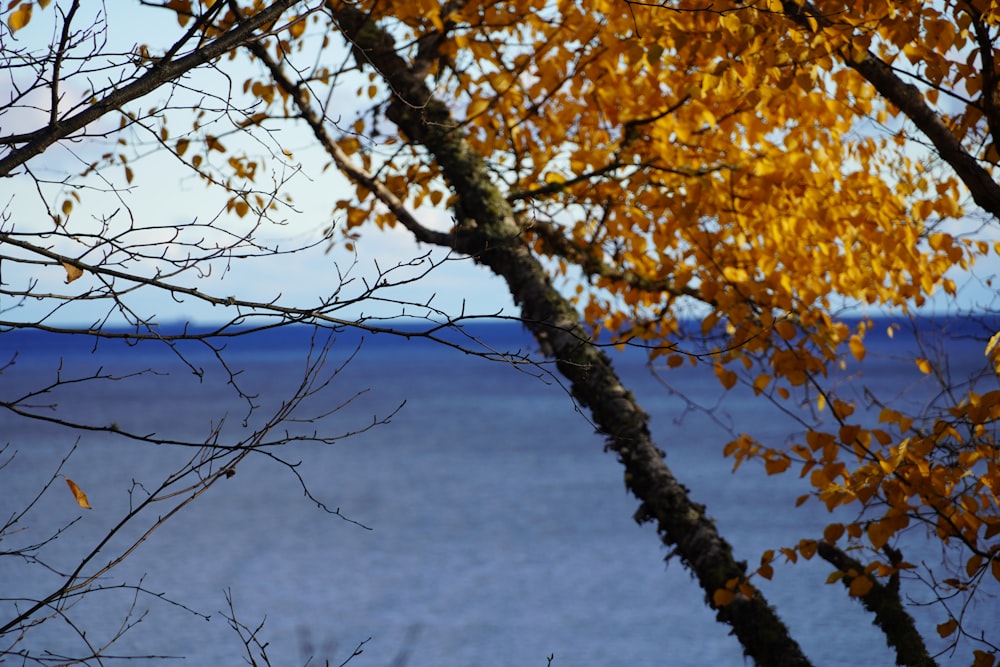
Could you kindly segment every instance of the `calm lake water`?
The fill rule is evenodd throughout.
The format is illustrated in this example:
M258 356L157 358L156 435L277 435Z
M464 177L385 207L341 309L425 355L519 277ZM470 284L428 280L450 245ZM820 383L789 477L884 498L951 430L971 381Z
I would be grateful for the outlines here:
M302 416L347 403L341 410L315 423L291 425L335 434L362 429L405 403L389 422L330 445L293 445L282 451L317 498L363 527L324 512L308 499L293 471L265 456L253 457L159 529L101 583L109 589L89 596L65 613L97 645L109 640L128 614L134 598L115 585L140 582L149 595L139 595L129 618L138 622L109 651L110 655L185 656L188 665L245 665L242 642L226 621L228 590L240 621L256 629L274 665L340 664L363 642L351 666L489 666L566 665L743 665L740 647L703 603L703 594L678 562L667 563L654 530L630 519L637 503L624 490L621 468L560 384L532 368L492 362L419 341L379 336L369 339ZM142 374L122 380L71 384L30 401L41 414L186 439L204 439L223 414L222 442L240 439L302 379L308 336L300 329L234 342L226 355L246 391L260 391L263 406L244 428L245 407L211 356L192 347L181 352L207 375L201 381L164 345L103 346L93 355L88 342L33 334L1 334L2 364L18 349L17 362L0 373L0 398L5 400L51 382L108 370L121 374L155 369L169 374ZM734 474L721 453L731 427L777 443L802 430L791 419L738 391L725 395L708 368L669 373L673 393L651 377L640 355L630 354L615 362L652 418L653 432L676 474L709 509L741 558L755 562L761 552L815 536L834 518L814 502L794 509L794 499L807 489L792 475L768 477L751 465ZM42 552L49 567L65 571L115 523L135 500L195 453L188 449L140 444L80 430L55 427L1 412L0 513L5 520L25 505L77 443L62 472L86 491L94 510L79 509L63 482L57 481L0 547L7 551L41 540L80 517ZM894 664L883 638L840 587L823 585L831 568L819 561L777 566L774 580L762 586L816 665ZM873 384L925 400L915 365L892 363L911 343L874 336L857 385ZM2 598L36 597L59 579L39 563L4 556L0 561ZM84 650L80 636L58 618L31 632L18 649L77 655ZM481 327L479 338L500 349L533 348L519 328L508 324ZM983 341L970 339L950 348L953 373L968 373L984 364ZM147 526L158 510L107 547L94 565L102 565ZM355 348L356 335L343 335L332 347L327 370L340 366ZM995 584L971 614L980 620L1000 617ZM924 635L932 640L938 616L919 616ZM712 415L686 409L688 400L714 407ZM1 601L0 624L10 617L13 602Z

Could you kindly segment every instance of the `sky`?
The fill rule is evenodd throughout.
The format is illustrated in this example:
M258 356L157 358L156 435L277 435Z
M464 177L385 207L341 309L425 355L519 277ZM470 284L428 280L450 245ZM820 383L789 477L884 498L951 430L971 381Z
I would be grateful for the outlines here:
M422 258L416 265L392 271L390 279L406 280L430 270L417 281L377 293L395 303L370 299L337 315L342 317L416 315L427 311L400 303L425 304L449 313L516 315L516 310L503 282L466 258L449 257L444 250L419 246L404 229L379 230L369 225L353 249L323 240L330 225L343 225L343 217L332 212L335 200L352 196L354 188L331 171L324 171L325 157L312 147L311 136L284 128L280 146L293 152L285 164L296 172L277 166L258 177L258 184L265 190L273 179L289 179L282 188L294 198L294 208L283 208L275 214L275 222L263 222L255 234L260 243L285 250L295 247L315 246L289 256L256 257L213 266L207 276L190 272L174 282L218 296L265 302L278 298L284 306L312 308L341 286L337 275L345 272L351 280L342 289L344 299L362 294L365 282L376 285L381 271ZM75 191L80 195L67 222L67 230L77 235L99 230L98 220L116 212L113 223L119 231L130 224L149 230L209 221L224 207L227 196L207 188L176 160L164 154L151 154L131 163L133 179L124 192L108 193L106 179L123 187L121 166L85 179L95 189ZM70 191L57 183L109 149L107 142L90 141L59 144L28 163L35 175L54 182L42 187L51 207L57 210ZM29 177L21 175L0 183L1 229L44 232L54 227ZM229 319L233 314L186 297L179 302L167 294L144 288L131 297L130 306L160 322L187 320L205 322ZM8 288L36 282L32 293L79 295L100 284L88 272L68 285L62 268L7 263L0 267ZM109 50L131 51L135 43L157 38L148 34L150 9L136 14L134 4L117 4L109 19ZM51 302L7 299L0 307L0 321L30 321L51 312ZM76 303L60 309L46 321L51 324L89 323L108 312L108 304ZM51 34L51 17L37 11L33 23L17 34L20 44L46 45ZM42 113L7 114L2 132L34 130L46 121ZM417 217L433 228L446 229L450 221L446 210L417 210ZM141 242L162 241L168 253L183 254L181 247L170 248L169 231L148 231L131 237ZM219 219L220 226L242 235L254 222L231 215ZM185 78L187 87L210 92L220 85L219 77ZM66 100L83 91L70 80ZM113 130L119 119L111 117L102 126ZM82 245L65 252L80 257ZM146 100L161 100L162 93L153 93ZM235 153L234 139L223 142ZM43 108L48 100L39 98L36 103ZM164 30L161 39L176 33ZM337 104L349 115L347 104Z
M418 246L404 229L379 230L368 224L353 250L323 240L328 227L344 224L333 208L336 199L350 197L355 189L331 170L324 172L325 157L314 148L310 136L285 128L280 136L280 147L293 153L284 172L278 166L258 179L265 187L271 178L288 180L283 189L294 197L294 208L284 208L276 214L277 224L263 223L257 234L262 244L283 248L315 246L290 256L260 257L213 265L205 276L190 272L174 281L220 297L235 296L248 301L278 301L285 306L311 308L336 291L340 272L352 279L342 288L343 299L359 295L366 283L375 285L382 270L426 256L424 261L389 274L404 280L420 274L433 262L440 264L420 279L380 293L390 301L366 300L337 314L347 319L365 316L421 315L427 311L412 304L428 304L447 313L516 316L517 311L503 281L466 258L447 258L444 250ZM177 257L186 251L168 241L171 227L209 221L224 207L227 196L204 187L176 160L161 152L150 154L133 163L133 180L123 193L107 192L105 177L122 185L122 167L87 179L96 190L82 190L66 228L75 235L97 230L100 220L117 211L113 219L119 230L131 214L134 226L147 229L131 238L145 242L158 242ZM42 188L51 206L57 207L70 191L58 182L107 150L107 142L85 141L56 146L28 164L38 177L54 181ZM136 312L162 323L181 321L208 322L229 320L235 313L147 288L126 296ZM2 229L46 231L53 227L30 178L19 176L0 183L0 209L3 213ZM7 263L0 267L6 286L25 286L36 280L32 292L79 296L98 285L96 277L88 273L69 284L62 268ZM49 324L88 324L106 315L109 304L72 303L49 316L52 302L14 299L0 304L0 321L31 321L47 315ZM137 15L133 3L116 5L109 19L109 48L130 51L138 41L148 41L148 9ZM999 271L997 261L977 266L975 280L958 272L953 276L962 289L962 305L972 307L994 305L995 293L980 280ZM51 34L51 25L39 17L17 36L22 44L46 44ZM415 213L429 227L446 230L450 222L448 210L426 208ZM4 131L34 129L43 119L38 115L6 116ZM225 80L193 77L184 81L193 90L214 91ZM243 234L253 222L229 216L220 219L222 227ZM338 103L348 127L354 101L352 86L346 86L344 99ZM83 92L68 83L66 100ZM108 119L103 127L112 130L118 119ZM174 35L164 29L152 38ZM149 100L161 99L163 94L153 94Z

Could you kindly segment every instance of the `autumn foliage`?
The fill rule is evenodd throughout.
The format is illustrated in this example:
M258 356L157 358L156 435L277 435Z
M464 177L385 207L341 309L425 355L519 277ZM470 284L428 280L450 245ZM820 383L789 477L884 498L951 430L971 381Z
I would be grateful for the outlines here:
M1000 34L1000 5L977 0L925 3L885 0L800 3L789 1L465 0L333 1L293 6L263 39L240 51L254 66L232 91L234 106L245 110L225 132L235 136L309 121L333 168L354 186L331 207L341 243L350 243L371 228L403 225L421 239L444 243L465 224L460 199L445 164L420 137L410 136L388 109L409 94L366 61L363 30L390 44L433 97L422 106L404 102L429 119L442 103L453 132L479 157L510 209L525 244L547 267L594 336L650 346L652 359L664 369L700 365L727 389L746 384L760 398L802 415L803 431L785 442L762 443L745 434L720 445L737 467L758 461L769 474L802 475L813 489L799 501L852 510L854 519L820 527L797 544L775 545L745 577L733 577L705 596L721 609L773 574L772 562L822 556L835 566L828 583L844 583L850 595L865 598L918 570L943 600L995 595L1000 588L1000 457L996 435L1000 396L993 374L975 386L961 384L931 355L907 361L942 385L939 399L914 411L880 395L864 405L840 392L830 376L864 358L872 320L841 317L845 303L866 314L915 312L922 306L952 307L967 271L1000 253L994 234L1000 194L995 175L1000 114L996 41ZM159 117L142 118L125 107L123 124L145 122L162 144L210 184L230 192L228 211L237 218L264 213L276 204L257 188L265 163L290 156L261 154L192 117L176 137ZM222 3L171 0L162 4L181 28L216 36L265 8L266 2ZM954 568L909 562L902 537L923 531L958 558ZM994 628L979 636L970 628L963 648L978 665L994 664L1000 640ZM22 28L50 2L13 2L4 17L12 32ZM442 232L420 224L422 211L448 208L456 227ZM938 633L959 639L962 617L942 603ZM132 180L124 146L90 169L117 167ZM1000 370L1000 347L984 340L983 371ZM360 14L369 21L352 34L346 25ZM155 63L156 50L142 46L138 51ZM353 47L356 64L342 66Z

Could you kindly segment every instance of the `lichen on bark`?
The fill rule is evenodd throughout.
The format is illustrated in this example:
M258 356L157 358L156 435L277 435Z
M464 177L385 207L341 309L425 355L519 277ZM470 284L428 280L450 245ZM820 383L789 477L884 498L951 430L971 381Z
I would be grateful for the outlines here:
M391 39L363 14L350 5L338 5L333 14L351 43L360 66L372 66L394 91L387 115L407 138L429 151L456 198L456 227L451 248L474 258L506 281L526 327L533 333L544 354L555 359L560 372L570 381L573 397L587 408L626 471L627 485L640 502L636 520L655 523L662 542L681 558L699 582L711 606L714 591L745 572L745 564L736 560L728 543L721 536L702 505L693 502L664 461L650 434L647 414L624 387L606 353L592 343L573 305L557 291L543 266L524 239L511 206L490 177L483 158L471 146L445 104L434 98L424 82L397 52ZM720 620L730 625L746 653L759 665L789 666L810 664L773 608L755 591L750 597L738 596L729 604L716 608Z

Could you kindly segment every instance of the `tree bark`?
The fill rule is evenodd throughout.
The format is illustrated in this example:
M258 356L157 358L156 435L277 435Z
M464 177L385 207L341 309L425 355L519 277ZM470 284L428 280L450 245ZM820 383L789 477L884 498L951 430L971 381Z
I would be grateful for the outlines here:
M897 659L895 664L910 667L936 667L936 663L927 650L923 638L917 629L912 617L904 608L900 599L898 575L894 575L887 586L873 580L872 588L858 599L862 605L875 616L875 623L885 634L888 645L896 651ZM825 560L844 573L841 581L847 589L859 574L865 572L865 566L832 544L822 541L818 545L818 554ZM895 562L901 561L901 555L897 552L890 552L890 559Z
M715 607L712 595L732 580L742 580L747 566L734 558L730 545L721 537L702 506L691 500L688 489L678 482L651 439L647 415L621 383L607 355L592 343L573 305L556 290L537 257L524 240L513 210L489 175L483 157L474 150L445 105L433 97L424 80L414 73L413 67L397 53L392 37L354 7L330 3L333 15L352 47L359 65L373 67L395 93L386 114L409 139L428 149L458 199L455 209L457 224L450 246L470 256L505 280L525 322L546 355L554 358L561 373L570 381L574 398L587 408L625 469L625 484L640 502L634 518L641 523L655 522L663 544L675 552L699 581L709 605L716 609L718 621L729 624L748 655L759 665L788 666L810 664L780 618L757 590L749 597L737 593L731 604Z

